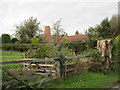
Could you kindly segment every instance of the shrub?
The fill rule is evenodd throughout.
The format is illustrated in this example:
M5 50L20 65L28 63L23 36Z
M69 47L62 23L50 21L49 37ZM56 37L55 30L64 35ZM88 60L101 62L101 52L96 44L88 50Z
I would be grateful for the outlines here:
M41 44L35 49L30 49L25 53L29 56L27 57L36 58L47 58L45 57L50 58L56 58L60 52L62 54L65 56L70 57L75 55L75 54L71 49L67 48L65 48L59 49L59 45L55 45L52 43L43 43L45 44Z
M5 50L12 50L19 51L23 52L26 51L32 47L35 48L36 45L33 45L33 46L29 44L4 44L6 43L2 44L2 49Z
M120 35L118 35L115 39L113 43L114 47L113 49L113 53L114 59L120 59Z
M65 56L70 57L75 56L75 52L72 51L72 49L70 49L66 47L67 48L63 48L60 50L60 54L61 53Z
M120 65L120 35L118 35L113 41L113 58L112 67L111 67L113 72L117 72L120 73L119 67Z
M11 42L12 40L12 43L17 43L15 42L20 41L16 38L12 38Z
M37 44L39 41L39 39L35 37L34 36L31 40L32 44Z
M62 49L63 48L67 48L72 49L73 52L75 52L75 54L79 54L85 50L86 48L86 42L63 42L65 43L61 43L59 48Z
M90 50L85 50L83 53L83 55L92 57L89 64L89 66L90 64L89 71L96 72L103 71L104 69L103 63L101 59L100 60L100 55L97 49L88 49Z
M11 38L9 34L3 34L1 35L2 41L2 43L11 43Z
M92 57L94 61L95 60L100 60L100 55L97 49L88 49L90 50L86 49L88 50L83 51L83 55Z
M51 58L55 57L56 51L57 53L58 45L55 46L51 43L44 43L46 44L41 44L35 49L30 49L25 53L29 56L27 57L38 58L47 58L45 57L50 58Z

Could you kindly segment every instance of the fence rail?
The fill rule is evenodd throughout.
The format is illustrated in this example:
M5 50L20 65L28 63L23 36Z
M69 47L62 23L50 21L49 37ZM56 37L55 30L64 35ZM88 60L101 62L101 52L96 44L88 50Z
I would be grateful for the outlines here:
M2 86L7 85L7 86L13 83L18 82L22 83L23 84L19 87L26 87L33 88L33 85L38 84L39 88L43 83L50 81L55 80L59 78L60 78L61 74L60 67L60 63L58 59L57 58L43 59L26 58L25 58L21 61L14 61L4 62L0 62L0 64L4 65L11 64L14 66L13 64L23 63L23 70L20 72L15 73L14 71L14 73L9 71L9 68L5 69L4 66L0 67L0 69L1 69L7 74L3 74L3 76L5 75L6 77L6 75L10 76L15 79L13 79L8 81L3 81L3 82ZM66 61L64 65L65 69L64 74L65 72L65 77L68 73L73 72L77 72L79 71L75 68L79 68L78 63L80 58L90 58L87 56L77 56L73 57L65 57L68 59L75 59L74 62L70 62ZM32 83L28 83L25 81L35 79L37 78L41 78L41 79ZM23 77L21 78L19 77L26 74L31 74L31 76L27 77ZM45 63L43 64L39 64L40 62ZM52 63L52 64L50 63L51 61Z

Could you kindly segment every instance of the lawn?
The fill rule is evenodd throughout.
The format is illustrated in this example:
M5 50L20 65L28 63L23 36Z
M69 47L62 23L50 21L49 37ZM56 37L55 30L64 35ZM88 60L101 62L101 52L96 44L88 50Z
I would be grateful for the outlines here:
M12 61L21 60L22 58L22 56L23 52L11 51L6 51L2 50L4 51L0 51L0 53L3 53L1 54L0 55L2 55L2 62L8 61Z
M105 88L111 85L118 80L118 75L111 72L110 72L105 75L102 73L97 73L93 72L95 73L91 72L88 72L84 73L76 75L72 75L66 78L60 82L55 84L56 85L49 87L52 88Z

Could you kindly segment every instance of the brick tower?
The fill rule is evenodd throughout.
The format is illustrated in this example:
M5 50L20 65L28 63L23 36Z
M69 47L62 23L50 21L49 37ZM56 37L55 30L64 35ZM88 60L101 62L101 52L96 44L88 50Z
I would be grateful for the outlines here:
M45 36L50 36L51 35L50 26L45 26L44 35Z

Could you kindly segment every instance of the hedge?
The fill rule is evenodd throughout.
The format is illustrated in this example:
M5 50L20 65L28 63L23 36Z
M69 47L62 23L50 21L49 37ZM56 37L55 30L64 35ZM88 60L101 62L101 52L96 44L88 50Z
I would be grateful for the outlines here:
M11 44L4 44L6 43L2 44L2 49L5 50L12 50L17 51L24 52L31 48L36 48L37 45L25 44L13 44L9 43Z

